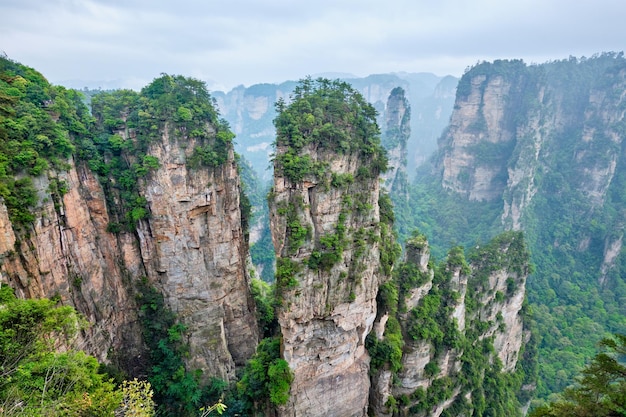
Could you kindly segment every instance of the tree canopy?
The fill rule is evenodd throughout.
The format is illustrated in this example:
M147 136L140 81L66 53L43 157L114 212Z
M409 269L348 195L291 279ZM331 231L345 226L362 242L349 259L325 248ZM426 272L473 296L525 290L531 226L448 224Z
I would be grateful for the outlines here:
M530 417L621 417L626 416L626 335L617 334L613 337L603 339L600 344L602 351L596 355L589 365L585 367L578 379L577 384L566 389L559 400L538 408L531 413Z
M385 151L380 142L380 133L376 120L376 110L355 90L348 83L336 80L305 78L295 88L289 105L282 99L275 103L278 115L274 121L277 136L276 143L277 148L285 148L285 152L277 153L275 160L275 168L281 170L286 177L293 181L301 181L306 174L319 173L320 168L308 154L302 152L307 145L314 144L318 147L342 154L357 152L364 160L368 161L370 177L374 178L387 169L387 159Z

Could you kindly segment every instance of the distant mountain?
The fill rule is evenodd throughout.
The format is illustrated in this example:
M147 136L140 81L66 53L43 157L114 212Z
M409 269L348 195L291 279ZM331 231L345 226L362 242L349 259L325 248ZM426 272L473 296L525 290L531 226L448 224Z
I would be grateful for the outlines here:
M457 78L450 76L441 77L428 73L398 73L394 74L377 74L362 78L354 77L342 77L363 95L379 112L379 126L384 130L383 121L386 117L386 104L392 90L397 87L404 89L411 108L411 136L407 144L408 159L407 166L409 177L412 177L416 167L423 163L436 149L436 141L447 124L453 107ZM287 100L295 85L296 81L286 81L279 84L257 84L249 87L239 86L227 92L213 91L212 95L216 100L221 114L229 123L236 136L236 150L248 160L261 179L268 181L272 170L268 170L270 157L275 136L273 121L276 115L274 104L280 97ZM335 75L346 76L347 74L322 74L327 77Z
M431 166L425 166L412 189L410 205L413 221L406 229L416 227L430 237L435 256L443 256L451 241L474 248L502 230L523 230L528 241L536 271L528 280L528 297L535 316L539 338L539 381L537 396L545 398L571 384L578 371L596 352L598 340L614 332L626 333L626 247L624 240L626 225L626 60L622 54L606 53L591 58L571 59L530 66L519 60L481 63L468 71L459 82L450 124L440 139L439 151Z

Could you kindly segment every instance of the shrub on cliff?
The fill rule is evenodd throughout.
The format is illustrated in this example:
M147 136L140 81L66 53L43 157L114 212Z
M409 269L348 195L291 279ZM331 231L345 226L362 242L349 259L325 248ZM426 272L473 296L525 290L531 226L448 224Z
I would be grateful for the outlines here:
M97 360L81 351L71 349L61 353L55 352L59 344L68 345L82 322L72 308L59 306L55 300L41 299L22 300L15 297L10 287L3 284L0 288L0 414L4 416L37 416L44 415L67 416L111 416L120 405L124 395L123 390L117 389L105 374L100 373Z
M322 148L341 154L357 153L368 162L367 177L374 178L387 169L387 157L384 149L380 144L380 133L376 121L376 110L355 90L348 83L336 80L306 78L297 85L291 97L292 102L288 105L281 98L276 104L277 116L274 122L277 134L276 147L287 147L286 151L275 156L275 167L293 182L300 182L305 175L314 173L318 175L323 168L314 162L309 155L300 153L304 147L312 143Z

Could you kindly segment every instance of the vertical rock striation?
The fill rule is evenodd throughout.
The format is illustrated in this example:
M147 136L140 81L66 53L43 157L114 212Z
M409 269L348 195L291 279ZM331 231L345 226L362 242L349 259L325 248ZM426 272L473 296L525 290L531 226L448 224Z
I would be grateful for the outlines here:
M483 412L486 401L492 407L506 411L506 415L521 415L524 401L511 399L530 385L532 378L521 370L530 368L521 354L522 344L528 341L529 333L526 327L523 306L525 295L525 281L529 271L529 256L520 232L510 232L496 238L483 248L472 253L468 264L459 248L451 249L446 261L435 270L428 262L428 244L423 236L415 235L407 243L407 261L399 266L398 274L394 277L398 290L397 320L400 324L404 341L401 353L401 366L395 366L386 349L379 349L374 345L372 362L379 365L373 374L371 409L378 416L404 415L439 416L446 410L452 415L471 415L475 412ZM497 381L516 381L510 392L486 393L487 377ZM378 346L388 344L391 339L387 333L384 338L377 334ZM380 314L377 323L391 322L389 316ZM387 303L386 310L393 315L395 307Z
M173 139L164 135L163 139L150 146L148 153L158 158L162 165L142 183L142 193L147 200L151 215L148 221L139 223L138 234L143 262L150 280L160 287L170 307L187 327L190 350L190 364L193 369L202 369L208 375L229 379L234 379L235 364L241 366L254 352L258 339L258 333L245 265L247 247L242 228L240 205L240 183L232 149L225 163L212 169L191 169L185 164L193 149L201 144L188 137Z
M142 273L141 262L136 241L129 235L116 236L106 231L109 217L102 188L92 172L81 164L77 166L72 163L68 171L58 172L50 171L49 177L43 176L36 178L35 183L40 198L38 206L34 209L35 221L28 233L20 229L14 230L3 204L0 213L0 221L4 231L0 243L3 259L1 268L3 279L16 288L18 296L33 298L60 296L62 303L72 305L85 316L91 325L79 338L77 347L86 350L102 361L115 360L122 367L131 370L141 366L139 357L142 351L141 331L137 316L138 311L133 294L129 289L133 274ZM50 191L51 180L58 184L62 182L68 191L62 196Z
M400 87L396 87L391 92L387 102L382 143L387 151L389 162L389 170L382 175L384 186L393 194L397 194L408 198L407 159L407 143L411 134L410 119L411 121L411 110L408 101L405 97L405 91Z
M281 304L278 315L282 336L282 354L294 374L289 403L278 411L281 416L363 416L367 414L369 385L369 356L365 348L365 338L371 330L376 314L376 294L383 279L380 248L381 236L378 175L385 162L384 153L379 143L374 110L346 83L304 80L294 93L293 102L288 106L280 104L276 124L278 135L276 148L274 186L270 196L271 230L277 254L277 290Z
M254 351L258 340L258 331L245 263L247 248L240 206L241 189L229 129L219 119L203 84L195 80L164 75L139 93L122 90L93 97L93 121L76 95L78 109L86 120L64 121L77 115L45 110L53 131L74 141L67 145L76 155L60 162L52 159L45 171L31 178L37 202L32 209L33 224L12 224L6 204L0 204L0 234L1 280L11 284L22 297L59 297L62 302L74 306L92 325L82 333L80 347L105 362L114 362L133 375L141 375L146 371L144 331L139 320L138 283L145 279L163 294L167 305L185 326L189 352L187 363L194 370L202 370L204 377L235 379L235 368L244 364ZM95 124L89 132L80 122ZM40 106L56 108L53 100Z

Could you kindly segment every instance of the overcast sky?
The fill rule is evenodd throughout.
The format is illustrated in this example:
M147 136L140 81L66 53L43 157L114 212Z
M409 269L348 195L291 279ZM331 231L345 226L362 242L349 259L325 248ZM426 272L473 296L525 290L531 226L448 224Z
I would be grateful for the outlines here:
M0 0L0 49L10 58L39 70L53 83L79 88L83 86L140 88L162 73L180 74L205 80L211 89L229 89L237 85L296 80L310 74L340 72L363 76L376 73L399 72L432 72L438 75L462 75L465 68L481 60L520 58L529 63L541 63L549 60L592 55L604 51L623 51L626 47L626 0L322 0L307 1L283 0Z

